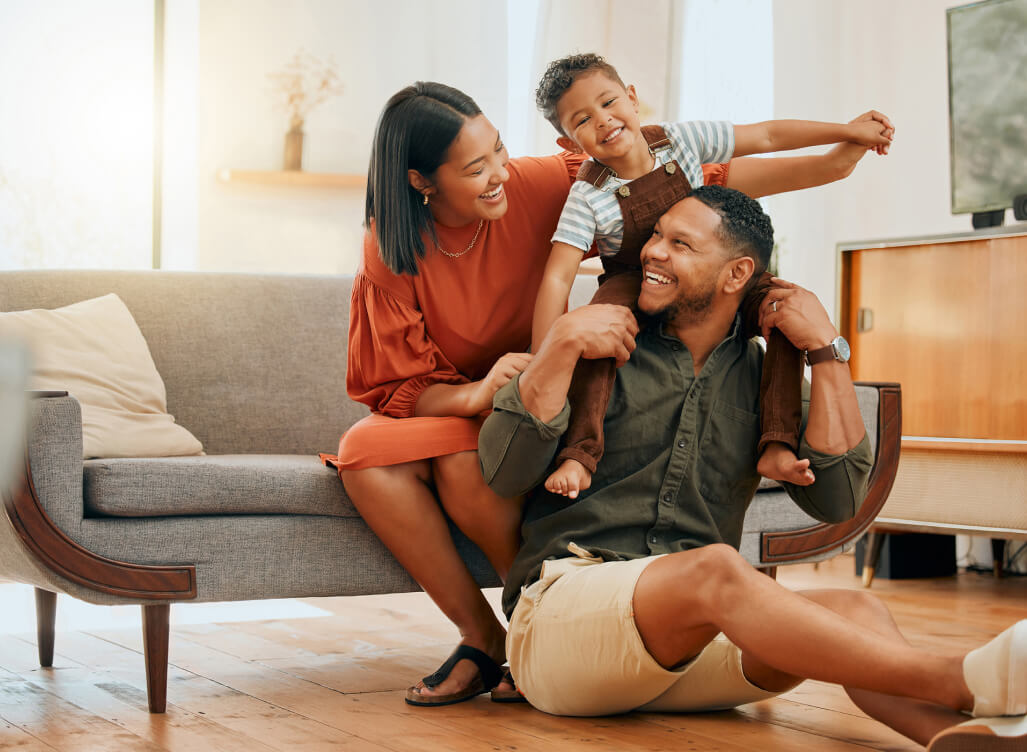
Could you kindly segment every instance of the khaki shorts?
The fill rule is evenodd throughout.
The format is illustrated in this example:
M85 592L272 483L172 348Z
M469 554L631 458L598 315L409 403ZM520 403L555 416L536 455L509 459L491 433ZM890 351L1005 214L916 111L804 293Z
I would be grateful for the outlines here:
M569 558L545 561L540 579L522 592L512 617L507 639L507 656L518 687L535 708L557 715L588 716L616 714L635 710L669 712L699 712L725 709L777 696L750 683L742 673L741 650L721 634L693 660L671 671L662 667L647 652L633 617L633 592L641 572L658 556L622 562L605 562L590 558ZM572 544L579 557L588 555Z

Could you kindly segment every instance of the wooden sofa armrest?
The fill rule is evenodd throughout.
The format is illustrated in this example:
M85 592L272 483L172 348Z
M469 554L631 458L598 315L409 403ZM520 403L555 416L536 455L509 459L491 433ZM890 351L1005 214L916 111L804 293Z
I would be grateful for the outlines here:
M761 533L761 564L771 567L827 552L858 538L872 523L888 498L896 475L899 460L901 437L901 389L899 383L885 382L856 382L857 386L875 387L879 393L877 428L877 452L868 482L867 494L860 508L852 519L836 524L821 523L807 528L788 531Z
M156 600L173 600L196 598L195 566L156 566L117 561L95 554L74 541L53 522L41 503L33 481L29 454L26 450L24 461L10 487L2 489L4 513L24 546L39 563L62 577L92 590L133 599ZM67 392L30 392L28 396L36 398L65 397Z

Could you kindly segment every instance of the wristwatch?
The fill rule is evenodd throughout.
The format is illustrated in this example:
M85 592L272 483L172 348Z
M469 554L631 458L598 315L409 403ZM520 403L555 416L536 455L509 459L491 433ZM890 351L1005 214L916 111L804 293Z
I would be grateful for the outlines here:
M807 351L806 356L807 363L812 366L818 363L834 359L840 362L845 363L849 361L851 353L850 346L843 336L837 336L827 345L823 347Z

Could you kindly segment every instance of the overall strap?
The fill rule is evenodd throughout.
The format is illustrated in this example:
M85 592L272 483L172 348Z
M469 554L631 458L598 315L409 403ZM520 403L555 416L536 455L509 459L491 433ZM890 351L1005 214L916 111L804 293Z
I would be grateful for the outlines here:
M612 170L593 159L589 159L582 164L576 176L576 180L581 180L592 185L600 190L609 177L614 174ZM654 154L657 151L671 147L671 143L662 126L658 125L650 125L641 127L641 132L647 143L650 153Z
M671 142L662 126L658 125L649 125L641 127L641 134L645 137L651 153L667 148L671 148Z

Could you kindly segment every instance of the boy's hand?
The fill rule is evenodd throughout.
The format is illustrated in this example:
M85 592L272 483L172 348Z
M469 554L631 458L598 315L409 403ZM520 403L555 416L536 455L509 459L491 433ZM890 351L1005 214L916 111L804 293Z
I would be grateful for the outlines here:
M890 139L894 138L895 129L893 124L887 116L875 110L871 110L851 120L849 124L854 124L867 121L875 121L883 125L885 129L884 134ZM889 149L889 144L883 145L869 145L880 155L884 155L888 153Z
M890 145L892 138L890 134L894 130L888 128L882 123L875 120L868 120L864 121L858 121L850 124L850 136L849 140L869 148L882 149Z

